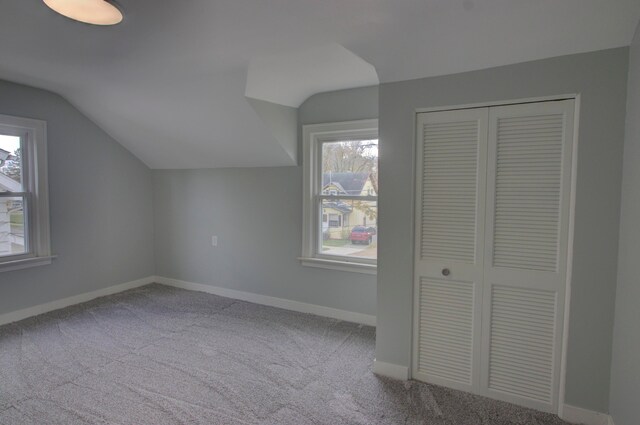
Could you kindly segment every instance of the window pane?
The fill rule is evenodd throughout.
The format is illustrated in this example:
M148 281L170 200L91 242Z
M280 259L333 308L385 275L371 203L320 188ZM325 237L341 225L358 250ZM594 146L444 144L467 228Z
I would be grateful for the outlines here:
M7 256L27 253L27 246L25 236L25 218L24 199L21 197L0 197L0 256Z
M323 200L321 206L322 210L321 214L328 217L327 222L321 221L320 237L321 245L320 254L356 258L377 259L377 201L351 200Z
M378 140L358 140L354 141L348 141L326 142L322 143L322 186L320 193L327 195L376 196L377 196L378 186Z
M0 192L22 192L22 180L21 141L19 137L0 134Z

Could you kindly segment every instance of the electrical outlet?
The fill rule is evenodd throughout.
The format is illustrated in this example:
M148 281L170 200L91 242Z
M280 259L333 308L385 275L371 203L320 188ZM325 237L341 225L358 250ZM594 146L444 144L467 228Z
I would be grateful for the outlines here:
M214 235L214 236L211 237L211 243L213 247L217 247L218 243L218 237Z

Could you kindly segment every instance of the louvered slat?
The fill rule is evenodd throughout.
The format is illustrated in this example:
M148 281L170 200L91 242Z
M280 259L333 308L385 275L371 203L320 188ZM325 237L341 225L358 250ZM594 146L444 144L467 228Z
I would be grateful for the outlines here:
M472 282L440 281L422 278L420 282L420 312L418 340L419 347L418 372L430 376L470 385L472 377L472 358L474 295Z
M537 116L505 118L498 119L497 137L493 258L493 266L542 271L556 271L558 266L558 249L560 216L563 134L563 114L551 114Z
M422 218L421 229L421 257L462 261L472 264L475 260L477 168L478 156L478 121L464 121L448 123L429 123L424 125L423 132Z
M492 287L489 368L489 388L509 395L523 397L545 403L551 403L553 394L553 367L556 317L556 292L494 285Z

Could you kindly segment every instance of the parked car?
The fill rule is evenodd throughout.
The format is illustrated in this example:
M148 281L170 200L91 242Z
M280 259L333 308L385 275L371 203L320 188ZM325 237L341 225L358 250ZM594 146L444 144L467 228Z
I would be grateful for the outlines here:
M372 235L376 235L377 234L377 230L376 227L368 227L366 228L368 232Z
M349 238L352 244L370 244L373 238L373 234L366 228L362 226L357 226L352 229Z

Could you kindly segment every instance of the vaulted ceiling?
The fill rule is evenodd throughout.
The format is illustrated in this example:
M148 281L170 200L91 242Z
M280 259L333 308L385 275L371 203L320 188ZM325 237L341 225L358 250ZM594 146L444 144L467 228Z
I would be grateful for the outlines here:
M300 103L311 94L322 91L466 71L555 56L629 45L640 16L640 0L164 0L118 0L126 19L115 27L95 27L71 21L49 10L40 0L7 0L0 3L0 78L49 89L62 95L152 168L191 168L294 165L296 156L290 132L280 131L269 119L291 119Z

